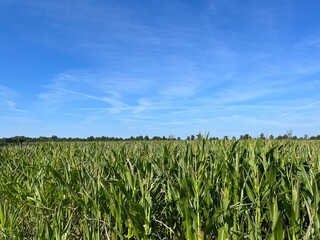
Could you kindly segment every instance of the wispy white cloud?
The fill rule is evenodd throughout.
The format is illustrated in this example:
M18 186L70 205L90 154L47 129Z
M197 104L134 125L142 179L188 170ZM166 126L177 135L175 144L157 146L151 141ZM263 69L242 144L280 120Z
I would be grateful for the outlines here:
M73 71L57 75L50 83L44 86L44 91L38 95L42 102L48 105L57 106L61 105L66 102L79 101L83 99L93 100L106 103L110 105L115 113L123 111L130 111L135 114L148 110L163 109L169 109L173 99L178 99L182 97L191 97L195 92L195 83L191 81L189 85L182 81L176 83L171 81L171 79L160 82L153 82L149 79L142 79L133 74L131 78L129 76L123 77L105 73L92 73L84 71ZM92 108L98 107L93 105ZM170 83L174 83L172 87Z
M242 122L243 126L249 126L245 122L249 120L264 123L265 128L272 126L285 126L284 119L280 120L275 117L281 115L284 109L290 109L290 103L273 100L301 88L300 86L286 86L286 82L273 81L265 82L247 81L245 85L240 81L230 81L227 85L224 81L221 86L207 89L200 83L191 81L189 86L187 81L183 80L175 82L165 81L158 83L150 83L148 79L143 83L144 79L138 79L134 76L123 78L118 78L119 82L105 73L91 73L87 71L70 71L58 75L45 87L44 91L38 95L41 101L48 104L46 108L52 107L60 110L55 112L59 114L68 114L81 119L86 123L107 120L114 120L122 123L129 127L147 123L151 126L162 125L173 126L179 123L185 126L189 125L214 127L214 124L219 125L219 121L228 122ZM83 100L92 101L89 105L81 106ZM74 103L68 106L67 102ZM123 84L120 80L124 79Z
M172 86L166 86L164 89L160 90L159 95L163 96L161 97L172 99L182 97L186 97L191 98L197 91L196 81L192 81L192 82L185 81L185 82L178 84L172 83Z
M10 109L14 109L15 107L15 101L14 103L13 99L16 94L16 92L12 89L2 85L0 85L0 99L3 105L4 105Z
M281 114L282 115L277 116L277 118L281 118L289 116L293 114L294 113L298 112L302 110L309 109L313 109L317 108L320 109L320 107L317 107L317 105L320 105L320 100L319 100L312 102L305 105L296 106L292 107L292 109L291 110Z
M112 113L118 113L127 108L127 105L119 100L106 95L100 96L93 95L82 92L65 89L59 88L59 89L47 87L49 88L49 92L46 92L39 94L39 98L44 101L50 104L51 105L55 105L54 107L62 108L64 102L76 101L85 100L92 100L100 102L105 103L109 106L108 108L111 114Z
M3 85L0 85L0 107L1 107L3 111L7 111L19 113L27 113L28 111L18 108L16 102L15 103L15 98L17 95L16 91L13 90L13 89Z

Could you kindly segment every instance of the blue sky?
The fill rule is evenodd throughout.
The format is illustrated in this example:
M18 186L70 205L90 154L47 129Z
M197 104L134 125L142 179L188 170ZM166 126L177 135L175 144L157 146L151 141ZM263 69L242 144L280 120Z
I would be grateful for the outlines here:
M266 134L283 135L288 129L298 136L320 134L319 124L320 114L320 1L276 0L260 1L214 0L63 0L0 0L0 137L8 137L17 135L74 137L103 136L127 137L140 135L179 136L183 137L200 132L210 132L211 136L239 136L246 133L256 137L262 132Z

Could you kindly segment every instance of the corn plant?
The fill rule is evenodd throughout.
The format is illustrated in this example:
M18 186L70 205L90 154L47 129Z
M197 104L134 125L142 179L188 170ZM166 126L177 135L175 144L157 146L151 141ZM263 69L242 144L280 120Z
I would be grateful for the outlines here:
M271 140L210 140L203 138L197 141L148 141L126 142L59 142L1 146L0 151L0 239L7 239L182 239L238 239L320 239L320 230L319 186L320 182L320 141Z

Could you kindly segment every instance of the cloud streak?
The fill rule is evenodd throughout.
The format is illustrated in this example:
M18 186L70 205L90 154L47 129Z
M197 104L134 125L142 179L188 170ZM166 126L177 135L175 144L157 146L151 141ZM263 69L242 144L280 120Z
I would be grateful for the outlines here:
M293 109L282 114L277 117L278 118L280 118L288 116L293 114L302 110L309 109L315 109L313 108L320 104L320 100L316 101L315 101L311 103L301 106L295 107L293 107Z
M14 100L17 95L17 94L13 89L3 85L0 85L0 108L2 104L2 111L6 111L18 113L28 113L28 111L18 108L16 103L15 100ZM0 109L1 111L1 107Z

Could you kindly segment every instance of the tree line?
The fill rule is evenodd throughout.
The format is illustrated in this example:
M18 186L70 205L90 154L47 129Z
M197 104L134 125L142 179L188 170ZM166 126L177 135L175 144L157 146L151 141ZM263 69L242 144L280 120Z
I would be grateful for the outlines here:
M15 137L0 138L0 145L11 144L44 142L57 141L63 142L82 141L130 141L163 140L184 140L179 137L175 137L171 135L167 137L165 136L162 137L158 136L148 137L150 136L143 136L141 135L136 137L132 136L128 138L115 137L101 136L98 137L90 136L86 138L72 137L59 137L55 135L49 137L42 136L38 137L14 136ZM285 135L280 135L276 137L272 135L266 136L262 133L257 137L253 137L248 134L240 135L239 139L234 136L230 139L235 140L258 139L268 139L273 140L271 139L281 140L285 139L302 140L320 140L320 135L308 137L310 136L306 135L302 137L293 136L291 131L288 131ZM192 135L188 136L185 140L193 140L202 139L204 136L200 133L196 135ZM222 138L216 137L208 137L208 139L213 140L218 140ZM229 140L229 136L224 136L222 139Z

